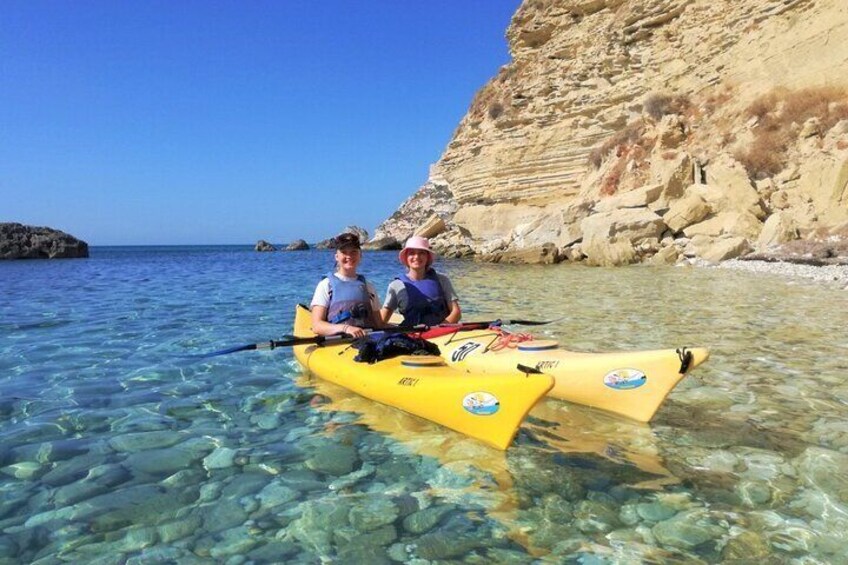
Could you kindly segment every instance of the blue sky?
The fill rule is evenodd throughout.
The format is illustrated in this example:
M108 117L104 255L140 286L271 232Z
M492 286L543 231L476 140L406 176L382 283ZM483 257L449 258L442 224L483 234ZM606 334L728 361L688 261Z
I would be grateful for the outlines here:
M353 222L372 231L426 180L429 164L437 161L477 90L510 60L504 34L520 0L200 1L4 1L0 28L0 220L56 227L96 245L252 243L261 238L283 243L301 237L314 242Z

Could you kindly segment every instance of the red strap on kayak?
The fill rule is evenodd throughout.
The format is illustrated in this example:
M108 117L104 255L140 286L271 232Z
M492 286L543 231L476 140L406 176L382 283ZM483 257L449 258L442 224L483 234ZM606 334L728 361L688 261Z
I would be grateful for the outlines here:
M439 337L460 331L460 328L450 328L436 327L421 333L421 337L424 339L430 339Z
M488 325L460 324L452 325L436 326L420 334L423 339L431 339L463 331L479 329L488 329Z
M507 348L516 348L518 344L524 342L531 341L535 338L531 334L525 333L511 333L501 330L499 339L489 346L489 350L495 351Z

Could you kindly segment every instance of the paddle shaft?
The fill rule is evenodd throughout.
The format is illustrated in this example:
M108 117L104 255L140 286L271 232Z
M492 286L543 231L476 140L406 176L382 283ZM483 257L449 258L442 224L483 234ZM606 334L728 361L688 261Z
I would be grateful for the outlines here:
M325 336L300 337L294 336L287 339L279 340L273 340L229 348L200 356L205 358L243 351L262 350L272 350L279 347L286 347L304 345L322 345L330 343L342 343L356 340L351 334L342 333ZM546 321L522 320L497 320L448 324L442 324L435 326L399 326L375 329L365 328L366 335L376 332L409 333L425 332L436 329L448 329L456 331L468 331L478 329L484 329L494 325L547 325L563 318Z
M349 342L359 339L349 334L343 333L326 336L314 336L304 337L292 336L286 339L280 340L273 340L240 346L222 350L199 356L202 357L210 357L243 351L262 350L271 350L281 347L286 347L304 345L320 345ZM363 328L366 335L382 332L401 333L414 333L427 330L427 326L416 326L414 327L394 327L375 329L367 328Z

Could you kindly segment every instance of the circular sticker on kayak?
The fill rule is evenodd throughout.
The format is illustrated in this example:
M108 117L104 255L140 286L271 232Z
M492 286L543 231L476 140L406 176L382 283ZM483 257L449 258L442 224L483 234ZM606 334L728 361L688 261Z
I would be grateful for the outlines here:
M469 412L475 415L490 415L496 413L499 409L499 400L492 394L485 392L474 392L464 396L462 403L464 409Z
M643 372L636 369L624 368L622 369L617 369L606 374L604 378L604 384L611 388L619 390L624 390L637 388L645 384L647 377Z

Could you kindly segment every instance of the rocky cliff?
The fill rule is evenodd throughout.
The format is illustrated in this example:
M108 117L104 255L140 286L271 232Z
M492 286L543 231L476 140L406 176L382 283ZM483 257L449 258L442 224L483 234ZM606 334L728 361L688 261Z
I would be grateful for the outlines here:
M835 0L525 0L506 31L512 60L477 93L438 163L431 168L431 180L376 231L403 239L433 207L434 187L441 187L439 206L450 230L434 240L444 254L477 256L492 261L549 262L580 260L602 265L642 261L671 262L694 258L718 261L800 238L825 238L848 229L848 115L848 2Z

